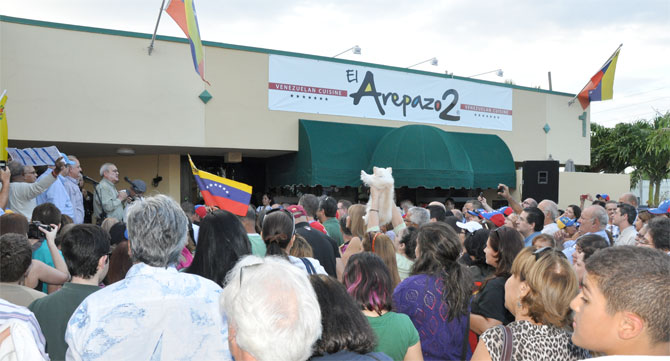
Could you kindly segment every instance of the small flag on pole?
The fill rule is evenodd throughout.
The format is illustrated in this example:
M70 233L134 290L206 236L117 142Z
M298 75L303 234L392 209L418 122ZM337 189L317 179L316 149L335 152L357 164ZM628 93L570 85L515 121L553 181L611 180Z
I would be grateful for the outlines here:
M221 209L229 211L239 216L245 216L247 212L251 197L252 187L246 184L222 177L203 171L197 169L194 164L189 154L189 161L192 168L192 172L207 206L216 206Z
M204 55L199 30L196 13L193 0L170 0L165 10L174 20L188 38L195 70L201 77L203 81L209 84L204 78Z
M7 149L8 145L8 131L7 120L5 110L5 104L7 100L6 89L0 96L0 160L7 161L8 159Z
M613 98L613 84L617 62L620 51L622 45L620 45L612 55L595 75L591 78L587 84L579 93L576 97L584 110L588 107L591 101L599 101L611 99ZM571 105L575 99L573 98L570 103Z

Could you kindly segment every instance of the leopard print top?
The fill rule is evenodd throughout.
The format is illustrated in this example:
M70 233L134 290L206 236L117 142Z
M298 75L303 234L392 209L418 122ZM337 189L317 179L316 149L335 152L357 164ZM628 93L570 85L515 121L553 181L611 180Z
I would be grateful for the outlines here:
M571 340L571 334L567 331L553 326L545 325L535 325L528 321L515 321L506 326L510 328L513 338L513 343L512 360L562 360L569 361L590 358L589 352L573 344ZM480 342L484 342L493 361L500 361L502 356L504 330L498 327L493 327L481 334Z

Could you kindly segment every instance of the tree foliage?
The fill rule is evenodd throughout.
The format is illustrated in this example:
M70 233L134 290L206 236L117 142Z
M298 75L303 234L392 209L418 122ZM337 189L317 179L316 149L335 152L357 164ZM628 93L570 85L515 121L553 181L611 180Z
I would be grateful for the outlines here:
M670 176L670 112L664 115L660 115L650 121L641 119L631 123L619 123L613 128L608 128L591 122L591 165L586 171L594 172L621 173L628 167L635 168L630 178L633 187L642 179L648 179L650 183L650 198L652 204L658 204L659 200L660 182Z

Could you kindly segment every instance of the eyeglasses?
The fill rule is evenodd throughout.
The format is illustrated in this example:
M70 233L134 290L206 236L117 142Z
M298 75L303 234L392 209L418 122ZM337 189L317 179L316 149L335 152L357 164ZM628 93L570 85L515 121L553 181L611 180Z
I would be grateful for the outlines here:
M552 247L543 247L533 252L535 256L535 260L537 261L545 255L545 254L549 254L550 252L554 252L558 254L564 258L565 259L567 259L567 257L564 253L557 250Z
M268 211L263 218L262 224L262 228L264 228L265 222L267 218L270 214L275 213L280 211L283 212L289 216L292 222L292 231L290 237L292 237L295 233L295 220L292 213L285 209L281 208L275 208Z

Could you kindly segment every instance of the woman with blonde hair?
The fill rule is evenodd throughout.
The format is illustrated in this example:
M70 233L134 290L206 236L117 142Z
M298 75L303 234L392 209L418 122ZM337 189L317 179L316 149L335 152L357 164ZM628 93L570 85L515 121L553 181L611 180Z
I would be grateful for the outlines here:
M346 248L342 253L342 261L345 267L350 256L363 251L371 251L371 242L374 236L381 231L379 221L379 194L380 190L374 187L370 187L370 211L367 215L367 224L363 217L366 215L366 206L362 205L352 205L348 210L348 218L349 228L353 236ZM396 235L405 227L402 217L398 208L393 205L392 210L392 224Z
M471 360L538 360L542 359L563 360L576 360L589 358L589 352L572 344L571 333L566 329L572 324L570 302L578 294L578 281L570 264L563 253L552 248L547 247L536 250L532 246L522 250L515 259L511 269L512 275L505 284L505 306L515 317L515 321L506 326L493 327L483 333Z
M371 252L379 256L388 268L391 278L391 285L393 290L400 283L400 279L395 254L396 254L394 245L390 238L386 235L382 233L376 233L370 242L364 242L363 247L365 251Z

